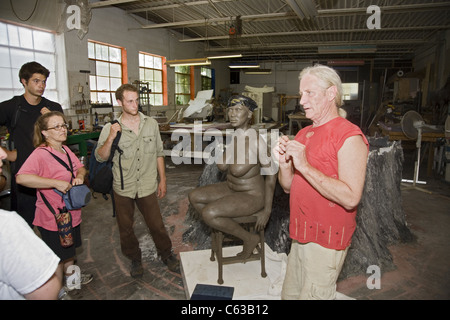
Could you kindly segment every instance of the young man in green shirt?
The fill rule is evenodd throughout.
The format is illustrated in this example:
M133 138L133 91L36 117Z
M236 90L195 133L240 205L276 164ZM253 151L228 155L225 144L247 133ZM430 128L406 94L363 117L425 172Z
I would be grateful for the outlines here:
M124 84L116 90L116 100L122 108L122 115L118 118L118 123L105 125L100 135L95 153L96 158L100 163L108 160L113 141L119 131L122 133L119 142L119 148L124 152L121 156L121 163L123 175L123 189L121 185L121 179L117 152L113 157L113 182L114 198L116 209L116 216L119 229L122 253L131 260L131 277L141 277L143 273L139 243L133 228L135 203L142 214L155 244L158 254L171 271L178 271L179 263L172 252L172 243L163 222L158 202L167 193L163 147L159 131L158 123L153 118L146 116L138 111L138 89L130 84Z

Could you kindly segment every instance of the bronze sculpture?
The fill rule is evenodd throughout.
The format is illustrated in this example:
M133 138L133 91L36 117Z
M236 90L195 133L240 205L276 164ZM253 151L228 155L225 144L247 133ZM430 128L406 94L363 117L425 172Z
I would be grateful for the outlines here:
M273 195L277 177L275 173L266 175L261 174L262 169L270 165L260 161L260 148L264 148L268 153L267 145L263 139L254 133L250 123L253 111L257 106L253 100L244 96L237 95L230 98L227 107L227 112L231 125L236 129L233 134L232 141L225 146L222 161L217 161L217 165L220 170L228 172L226 181L196 188L189 195L189 199L192 205L201 215L205 223L212 228L234 236L243 240L243 251L237 255L244 260L251 256L253 251L259 242L259 236L246 230L232 218L255 215L257 219L255 226L257 230L262 230L268 222L272 207ZM238 139L245 139L244 149L239 149L238 143L232 143Z

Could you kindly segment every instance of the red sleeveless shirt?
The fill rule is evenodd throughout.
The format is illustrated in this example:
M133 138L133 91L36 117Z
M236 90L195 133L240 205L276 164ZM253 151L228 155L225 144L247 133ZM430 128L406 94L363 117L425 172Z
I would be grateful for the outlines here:
M309 184L300 172L295 171L290 191L290 234L291 238L301 243L314 242L324 247L337 250L342 250L349 246L356 227L356 208L349 212L341 206L325 198ZM338 179L338 152L347 138L356 135L361 135L368 146L368 141L358 126L341 117L338 117L321 126L315 127L309 126L304 128L296 135L295 139L306 146L306 156L311 165L328 176Z

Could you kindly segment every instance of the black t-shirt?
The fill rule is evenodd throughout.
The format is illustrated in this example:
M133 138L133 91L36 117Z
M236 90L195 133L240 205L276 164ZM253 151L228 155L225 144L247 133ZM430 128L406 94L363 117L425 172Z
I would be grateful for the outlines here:
M34 125L41 114L40 112L42 108L46 107L51 111L57 111L64 112L60 104L49 100L43 97L38 105L30 105L26 100L23 95L19 96L16 96L9 100L0 103L0 125L6 126L11 134L11 138L17 151L17 159L14 164L13 174L16 174L22 165L34 149L33 143ZM14 119L17 118L15 127L13 129Z

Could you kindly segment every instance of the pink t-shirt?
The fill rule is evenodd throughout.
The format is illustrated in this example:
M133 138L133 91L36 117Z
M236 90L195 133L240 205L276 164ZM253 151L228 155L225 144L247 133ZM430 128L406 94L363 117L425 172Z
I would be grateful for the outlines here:
M62 180L69 182L71 181L71 173L48 152L49 151L60 158L70 166L68 160L67 155L59 152L50 147L38 147L30 155L20 169L17 175L24 174L32 174L47 178ZM45 197L51 205L56 213L60 211L57 209L65 206L61 196L56 193L53 189L37 189L37 196L35 216L33 224L50 231L58 231L55 218L42 199L39 191L43 193ZM68 147L64 146L64 148L70 157L73 167L75 177L79 168L83 167L83 165L72 151ZM81 209L70 211L72 216L72 225L77 227L81 222ZM48 151L41 149L46 148Z
M314 242L326 248L341 250L349 246L356 226L356 209L348 211L341 206L325 198L314 188L308 182L299 171L295 171L290 192L290 236L301 243ZM358 127L344 118L338 117L321 126L315 127L309 126L304 128L296 135L295 139L306 146L306 156L311 165L326 175L338 179L338 152L348 137L356 135L361 135L368 146L367 139Z

